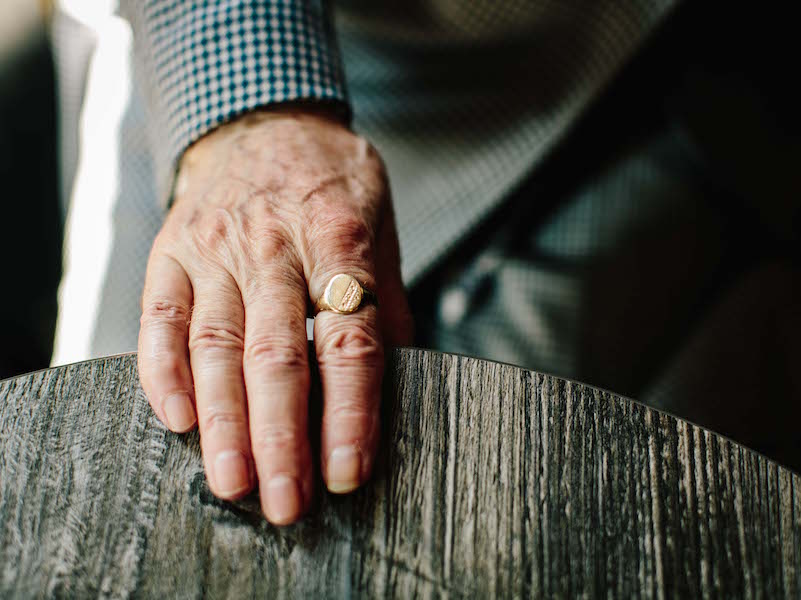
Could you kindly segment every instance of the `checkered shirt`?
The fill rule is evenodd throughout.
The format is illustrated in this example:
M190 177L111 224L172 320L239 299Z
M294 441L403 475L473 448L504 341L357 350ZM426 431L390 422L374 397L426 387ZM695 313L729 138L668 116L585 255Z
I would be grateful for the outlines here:
M349 114L342 70L329 16L322 0L272 0L227 2L186 0L121 0L120 12L131 21L136 32L136 49L145 72L139 74L147 83L154 127L152 132L157 181L161 199L166 200L177 160L188 146L210 130L245 112L267 105L289 101L308 100L333 102L345 115Z

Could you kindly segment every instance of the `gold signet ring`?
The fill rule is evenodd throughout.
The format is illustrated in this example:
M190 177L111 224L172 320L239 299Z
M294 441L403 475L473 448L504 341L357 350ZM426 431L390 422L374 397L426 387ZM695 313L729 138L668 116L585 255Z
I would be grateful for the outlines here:
M375 293L363 287L354 276L346 274L337 274L330 280L321 296L315 304L315 314L321 311L326 310L341 314L349 314L355 312L363 305L372 303L377 305L377 298Z

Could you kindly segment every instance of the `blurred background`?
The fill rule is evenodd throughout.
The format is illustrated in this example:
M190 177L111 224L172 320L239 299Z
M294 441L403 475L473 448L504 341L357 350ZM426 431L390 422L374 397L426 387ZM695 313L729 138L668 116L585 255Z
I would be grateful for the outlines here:
M57 164L57 127L54 65L49 42L50 9L48 2L33 0L1 0L0 5L0 179L2 183L3 227L0 243L2 280L0 298L0 378L46 367L50 359L56 315L56 297L61 265L61 238L63 214L59 204L59 170Z

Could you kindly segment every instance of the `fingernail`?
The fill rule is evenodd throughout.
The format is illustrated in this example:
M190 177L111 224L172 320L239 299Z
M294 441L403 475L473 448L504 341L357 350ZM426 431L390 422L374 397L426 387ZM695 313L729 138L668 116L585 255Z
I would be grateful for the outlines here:
M294 522L301 514L303 506L302 497L298 483L294 478L287 475L278 475L269 480L265 489L265 511L268 519L272 524L283 525Z
M359 485L360 478L361 458L359 450L354 446L341 446L332 451L327 462L327 486L330 491L334 493L346 493L356 489Z
M183 432L187 431L193 427L196 421L195 412L188 394L184 393L176 393L167 397L164 403L164 411L168 426L172 430L176 432Z
M234 496L248 489L251 485L247 460L240 451L228 450L217 454L214 465L214 473L216 485L220 494L227 496Z

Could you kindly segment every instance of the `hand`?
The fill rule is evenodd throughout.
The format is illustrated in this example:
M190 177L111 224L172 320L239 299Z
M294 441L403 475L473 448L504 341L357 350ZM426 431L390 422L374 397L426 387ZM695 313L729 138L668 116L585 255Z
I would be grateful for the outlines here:
M408 344L411 340L411 319L400 274L398 245L385 172L376 150L327 114L293 108L249 114L206 135L184 154L176 183L174 204L152 248L147 268L139 342L139 366L142 385L157 416L173 431L184 432L199 424L205 469L211 490L220 498L233 499L249 493L258 478L263 513L272 523L285 524L297 520L309 506L313 490L312 461L308 436L307 411L310 377L305 322L310 301L318 299L332 275L346 272L377 293L381 307L368 304L349 316L322 311L314 321L314 340L321 378L324 403L320 445L323 475L329 490L340 494L355 489L369 477L379 437L379 400L384 359L383 344Z

